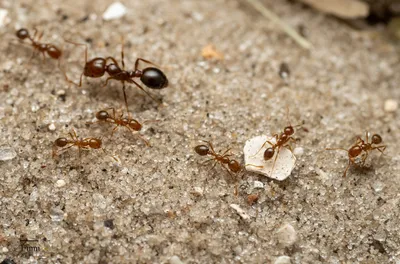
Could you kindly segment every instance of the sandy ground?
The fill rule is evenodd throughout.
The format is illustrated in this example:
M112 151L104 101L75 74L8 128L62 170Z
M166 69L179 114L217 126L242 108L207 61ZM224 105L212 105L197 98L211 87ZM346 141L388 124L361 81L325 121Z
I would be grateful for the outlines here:
M266 22L255 10L239 1L217 0L124 1L129 13L120 20L103 22L100 16L112 1L20 1L2 0L0 6L9 11L10 24L1 28L0 59L0 153L10 148L16 151L16 158L0 162L0 260L10 258L19 263L181 263L260 263L400 263L400 239L399 152L400 130L399 112L384 112L384 102L388 99L400 100L399 77L399 57L395 47L378 31L356 31L334 19L285 1L263 1L266 5L293 27L304 26L307 37L315 46L311 53L303 50L271 23ZM120 82L113 82L102 88L105 79L84 79L82 89L66 83L54 60L35 57L30 62L31 48L17 43L14 33L20 27L45 31L42 40L65 48L64 65L70 78L77 80L82 69L83 49L65 43L62 37L89 44L89 56L120 56L121 36L125 37L125 60L127 69L133 69L136 57L145 58L163 66L169 80L169 87L153 93L167 105L160 107L131 84L127 90L132 115L140 121L159 120L145 125L142 134L153 146L149 147L122 127L110 138L112 126L105 124L87 125L97 111L109 107L124 109ZM212 141L218 151L230 148L234 158L243 163L243 147L246 140L254 136L279 132L287 125L286 109L289 105L291 124L305 123L304 128L296 131L297 165L291 176L281 183L253 173L240 174L239 195L234 195L235 183L222 167L201 166L204 159L192 150L202 139ZM351 168L346 178L341 177L348 160L345 152L323 150L327 147L349 147L358 135L363 136L365 130L382 135L387 148L383 156L373 152L368 158L366 168ZM73 147L54 161L50 156L54 139L67 135L73 127L81 137L102 137L107 154L99 150L85 151L80 158ZM224 56L224 61L204 60L200 51L208 44L213 44ZM286 85L277 73L281 62L287 62L292 73ZM237 204L250 218L244 220L231 206ZM246 203L250 194L259 195L258 201L253 206ZM37 239L26 244L20 243L22 238ZM31 254L27 250L36 248L40 250Z

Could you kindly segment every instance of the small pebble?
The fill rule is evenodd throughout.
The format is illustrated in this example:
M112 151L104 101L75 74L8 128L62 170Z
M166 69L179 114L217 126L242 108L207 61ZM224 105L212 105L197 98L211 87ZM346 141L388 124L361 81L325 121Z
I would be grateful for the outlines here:
M172 256L170 259L170 264L184 264L180 259L178 256Z
M296 241L297 237L297 235L296 231L292 225L288 224L285 224L279 228L276 234L277 234L277 236L279 243L285 246L289 246L293 245Z
M3 247L2 250L3 253L7 253L9 251L7 247Z
M234 209L242 218L242 219L246 220L250 219L250 217L244 210L239 207L239 205L235 204L230 204L230 207Z
M56 129L56 125L55 127L54 123L51 123L48 127L49 131L55 131Z
M281 181L286 179L291 173L295 166L296 158L293 154L288 148L284 147L281 148L278 156L274 166L274 161L277 154L277 149L274 156L269 160L264 160L263 156L266 149L270 146L268 143L260 150L263 144L268 140L273 144L277 139L263 135L254 137L246 141L245 145L243 150L245 159L245 167L247 171L255 172L268 177L274 179Z
M296 147L293 151L293 154L296 156L302 156L304 153L304 149L300 147Z
M258 181L254 181L254 188L257 189L263 189L264 188L264 184L262 182Z
M122 3L118 2L115 2L109 6L103 14L102 17L105 20L111 20L118 19L122 17L127 13L127 9Z
M203 188L196 186L198 187L194 187L194 189L192 193L193 195L198 196L198 197L203 196Z
M16 151L13 148L5 146L1 146L3 147L0 147L0 161L5 161L14 159L17 155Z
M57 180L56 184L54 185L59 188L60 188L65 186L66 184L67 183L63 180Z
M290 257L286 256L279 256L274 262L274 264L291 264L291 260Z
M395 112L398 108L398 102L396 100L392 99L389 99L384 102L384 111L389 112Z
M6 25L10 22L10 18L8 16L8 11L5 9L0 8L0 27L2 27Z

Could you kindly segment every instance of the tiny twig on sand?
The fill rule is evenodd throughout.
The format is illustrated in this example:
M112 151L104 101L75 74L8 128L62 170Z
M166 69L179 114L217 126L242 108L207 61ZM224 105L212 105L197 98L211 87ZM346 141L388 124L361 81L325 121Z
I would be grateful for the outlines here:
M280 27L292 38L302 47L308 50L312 48L312 44L309 42L291 27L287 24L282 21L278 16L269 10L257 0L245 0L249 3L264 16Z

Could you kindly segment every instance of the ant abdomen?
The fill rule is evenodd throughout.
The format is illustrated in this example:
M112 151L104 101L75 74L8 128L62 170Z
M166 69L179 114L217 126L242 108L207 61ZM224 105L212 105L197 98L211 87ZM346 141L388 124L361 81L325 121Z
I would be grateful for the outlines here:
M27 29L23 28L21 29L16 32L16 36L20 39L23 40L29 37L29 33Z
M109 113L106 111L103 110L96 113L96 118L99 120L105 121L106 120L110 117Z
M56 138L55 145L58 147L65 147L68 143L68 139L66 138L58 138L57 140Z
M166 76L162 71L157 68L153 67L148 67L143 70L140 79L146 86L152 89L160 89L164 88L168 86L168 80Z
M234 172L239 172L241 169L241 167L239 163L235 160L230 160L228 164L229 169Z
M84 69L84 75L87 76L95 78L97 77L101 77L105 74L106 70L106 60L103 58L97 57L86 63Z
M201 156L205 156L208 155L209 151L209 147L205 145L199 145L194 148L195 152Z
M58 48L53 45L49 44L47 44L47 48L46 51L49 56L54 59L59 59L62 54L62 51L58 49Z
M271 147L270 147L266 149L263 156L264 158L264 160L269 160L274 156L275 150Z

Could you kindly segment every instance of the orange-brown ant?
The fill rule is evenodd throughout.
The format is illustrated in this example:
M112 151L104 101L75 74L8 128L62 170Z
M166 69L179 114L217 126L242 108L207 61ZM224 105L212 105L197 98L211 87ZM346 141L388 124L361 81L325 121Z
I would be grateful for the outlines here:
M129 112L126 93L125 82L132 83L134 84L156 102L159 102L137 82L133 78L140 78L141 82L151 89L160 89L168 87L168 80L165 74L159 69L155 67L147 67L142 70L138 69L139 63L141 61L156 66L155 64L147 60L140 58L136 59L135 63L135 67L133 71L125 71L124 52L124 46L122 41L121 52L121 58L122 70L115 58L110 56L105 58L101 57L98 57L88 60L88 56L87 45L66 40L66 42L76 45L81 45L85 46L85 65L82 73L81 74L79 84L77 84L67 78L69 82L81 87L82 83L82 77L84 76L94 78L102 77L106 72L109 76L105 82L104 86L108 85L108 81L114 79L120 81L122 85L125 103L128 114ZM106 62L111 61L111 64Z
M363 155L361 165L364 166L366 159L368 156L370 151L377 149L379 151L383 154L384 150L386 149L386 145L374 146L382 143L382 137L378 134L374 134L371 139L371 142L369 142L369 134L366 130L366 138L365 142L361 137L358 136L355 144L351 146L348 150L343 148L326 148L326 150L343 150L347 152L348 154L349 162L344 172L343 177L346 177L346 174L351 165L351 164L355 164L355 160L358 156Z
M236 173L241 172L242 168L238 161L237 161L233 159L229 158L233 154L227 154L230 149L230 148L226 150L223 154L220 154L216 153L211 142L206 141L202 141L208 144L207 145L201 144L203 145L197 145L194 149L197 154L201 156L211 156L211 158L203 163L204 164L211 161L215 161L215 162L211 169L214 168L217 163L219 163L230 175L233 179L233 177L232 173ZM237 186L236 184L235 190L235 194L237 194Z
M37 34L36 28L33 36L30 35L28 30L24 28L21 28L23 29L19 29L16 33L17 38L22 41L26 39L29 39L34 50L32 54L32 58L35 54L35 51L42 53L43 57L43 61L45 58L45 54L46 54L53 59L59 60L58 61L58 66L60 66L60 60L62 53L61 49L52 44L44 43L39 42L42 36L43 36L43 31L39 36L36 41L35 38Z
M252 156L256 156L264 147L267 143L271 145L271 146L267 148L264 152L263 157L264 160L267 161L273 158L274 156L275 155L275 157L271 171L271 173L273 172L280 150L283 146L287 148L293 153L292 147L289 143L290 141L295 142L297 141L293 138L293 136L295 132L294 128L302 126L302 125L291 126L289 119L289 108L287 108L287 118L290 126L286 126L280 134L274 134L272 137L276 139L275 143L270 142L272 141L266 140L258 151ZM250 164L245 164L248 166L263 167ZM277 152L276 155L275 154L275 152Z
M103 147L102 149L102 140L99 138L92 137L79 139L74 129L73 131L69 133L70 139L63 137L57 138L54 143L53 147L52 156L54 158L58 156L60 152L63 152L68 149L74 146L78 147L79 152L79 156L81 156L81 150L97 149L101 149L106 153L104 149Z
M138 121L137 120L132 118L129 113L129 117L123 117L123 113L119 116L116 115L116 111L115 108L107 108L109 109L98 111L96 114L96 118L98 121L92 123L103 122L105 122L113 124L115 124L115 126L112 131L111 136L112 136L117 129L121 126L128 128L132 133L141 131L142 127L142 124ZM134 135L138 136L140 139L144 141L147 146L150 146L149 142L139 134L135 133ZM143 124L150 122L154 122L158 120L152 120L150 121L144 121ZM112 115L110 115L110 113L106 110L112 110ZM88 124L92 124L89 121Z

